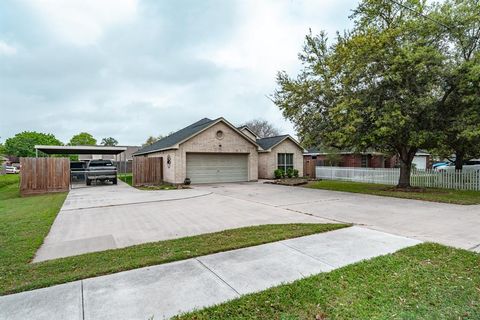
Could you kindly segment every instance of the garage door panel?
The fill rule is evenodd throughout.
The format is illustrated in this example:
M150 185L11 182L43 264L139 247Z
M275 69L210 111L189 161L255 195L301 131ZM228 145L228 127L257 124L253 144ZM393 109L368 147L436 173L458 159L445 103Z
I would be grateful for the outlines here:
M225 182L233 182L248 181L248 154L191 154L187 153L187 176L191 179L192 183L202 183Z

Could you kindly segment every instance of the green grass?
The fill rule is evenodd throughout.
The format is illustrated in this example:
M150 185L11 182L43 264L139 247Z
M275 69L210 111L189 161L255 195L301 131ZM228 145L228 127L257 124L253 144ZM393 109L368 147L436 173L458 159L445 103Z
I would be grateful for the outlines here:
M453 190L449 189L439 189L427 188L421 192L408 191L410 192L392 190L392 186L378 184L325 180L308 183L305 187L316 189L319 189L357 193L369 194L373 195L393 197L419 200L467 205L480 204L480 191Z
M0 295L23 291L116 272L175 261L218 252L235 249L342 228L348 225L334 224L301 224L267 225L235 229L201 235L145 244L119 249L93 253L36 263L30 263L48 232L66 196L66 193L26 197L20 197L18 190L18 180L7 183L0 176L0 182L3 186L0 190L0 256Z
M132 173L129 173L125 174L119 174L119 179L128 184L131 186L132 186L132 182L133 176L132 178Z
M300 280L288 285L283 285L261 292L245 296L223 304L180 316L175 319L282 319L286 320L303 319L480 319L480 255L466 251L435 244L427 243L404 249L394 254L380 257Z
M170 184L163 184L159 185L147 186L142 186L136 187L137 189L144 190L174 190L178 189L174 186ZM123 174L119 176L119 179L132 186L132 175L133 174L129 173L125 175Z

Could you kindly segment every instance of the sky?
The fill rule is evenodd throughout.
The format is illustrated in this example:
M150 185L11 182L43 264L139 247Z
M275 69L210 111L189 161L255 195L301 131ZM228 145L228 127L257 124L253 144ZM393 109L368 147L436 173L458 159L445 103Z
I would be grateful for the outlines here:
M178 0L162 1L150 0L1 0L0 6L0 142L22 131L34 131L52 133L64 143L79 132L90 132L99 142L104 137L114 137L123 145L140 145L150 136L164 135L182 128L204 117L212 118L223 117L235 125L257 118L265 119L275 124L282 133L296 134L293 125L282 117L281 112L269 99L276 87L275 77L278 71L284 70L294 76L301 67L297 57L309 28L314 34L324 30L333 38L336 32L350 28L352 24L348 17L359 0Z

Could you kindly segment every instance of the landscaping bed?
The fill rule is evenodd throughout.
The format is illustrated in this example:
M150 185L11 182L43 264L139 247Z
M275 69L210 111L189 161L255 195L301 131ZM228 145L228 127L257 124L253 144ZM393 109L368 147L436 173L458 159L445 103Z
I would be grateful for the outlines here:
M277 179L272 181L264 182L268 184L273 184L289 186L295 186L304 185L308 183L308 179L302 178L286 178L282 179Z
M466 205L480 204L480 192L478 191L457 190L447 189L423 188L414 188L406 190L397 189L389 185L342 181L330 180L323 180L319 181L310 181L305 187L317 189L348 192L400 198L438 202Z

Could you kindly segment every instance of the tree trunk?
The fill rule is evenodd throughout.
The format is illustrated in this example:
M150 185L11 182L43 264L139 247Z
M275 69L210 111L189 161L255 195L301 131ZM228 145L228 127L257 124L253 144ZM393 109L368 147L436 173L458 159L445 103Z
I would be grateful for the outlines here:
M456 152L455 165L455 170L460 170L460 172L463 168L464 154L463 152Z
M413 149L407 150L406 148L402 148L402 149L399 155L400 157L400 174L399 181L397 185L397 188L409 188L411 187L410 180L411 175L412 163L414 157L416 153L416 150L411 150Z

